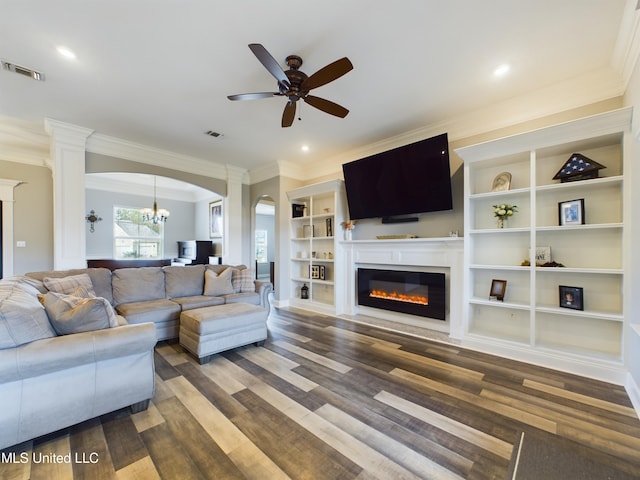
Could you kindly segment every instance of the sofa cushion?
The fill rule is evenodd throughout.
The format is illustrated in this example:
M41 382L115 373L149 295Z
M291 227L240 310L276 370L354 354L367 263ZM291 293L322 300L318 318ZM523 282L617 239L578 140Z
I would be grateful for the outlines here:
M117 269L112 272L113 301L116 306L122 304L163 299L165 298L165 276L161 267L140 267L138 268L129 268Z
M178 319L181 311L180 305L165 298L154 300L121 304L115 308L118 313L126 318L127 323L134 324L149 322L158 323L170 321L174 321Z
M43 280L45 287L51 292L70 295L77 287L84 287L95 297L95 293L91 279L87 273L77 274L58 278L46 277Z
M180 305L182 311L211 306L220 305L225 303L224 297L200 295L195 296L181 297L170 299L174 302Z
M234 293L235 291L232 284L232 268L227 268L217 275L213 270L207 269L204 276L205 280L204 291L204 295L211 296L220 296Z
M229 268L234 268L240 270L246 269L248 267L245 265L241 265L243 264L232 266L233 265L217 264L208 264L205 266L207 270L210 270L218 274Z
M165 275L166 298L185 297L202 295L204 287L204 277L205 265L194 265L192 266L169 266L163 267Z
M254 274L254 270L250 269L241 269L232 268L232 283L235 293L255 292Z
M59 335L65 335L104 329L118 326L118 321L112 307L108 301L101 297L80 297L52 292L39 295L40 301L44 306L50 322Z
M243 293L235 293L224 296L225 303L228 304L243 303L261 306L260 299L260 295L255 292L245 292Z
M38 302L35 289L26 285L2 279L0 283L0 349L11 348L45 338L55 337L56 333L50 324L43 306Z

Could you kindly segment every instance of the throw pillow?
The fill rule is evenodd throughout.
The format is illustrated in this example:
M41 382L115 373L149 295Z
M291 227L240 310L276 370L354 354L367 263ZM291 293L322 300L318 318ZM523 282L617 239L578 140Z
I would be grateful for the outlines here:
M86 287L95 297L95 293L91 279L88 274L84 273L82 274L56 278L52 277L46 277L42 280L45 286L50 292L65 294L71 294L77 287L81 286Z
M56 333L53 329L42 306L38 301L31 287L6 280L0 280L0 350L15 347L41 339L55 337Z
M235 293L255 292L254 273L253 269L243 269L241 270L234 268L232 270L232 283Z
M204 295L209 296L221 296L235 293L232 283L232 270L229 268L217 275L213 270L205 270L205 276Z
M118 326L118 322L115 313L107 300L101 297L84 298L52 292L39 296L41 303L43 304L51 324L59 335L71 334L97 330Z

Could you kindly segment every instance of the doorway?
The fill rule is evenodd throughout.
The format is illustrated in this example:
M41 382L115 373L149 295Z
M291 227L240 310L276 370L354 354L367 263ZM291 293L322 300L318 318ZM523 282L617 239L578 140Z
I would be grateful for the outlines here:
M255 207L254 246L254 254L256 278L258 280L270 281L274 286L275 262L275 202L271 197L265 196L259 199Z

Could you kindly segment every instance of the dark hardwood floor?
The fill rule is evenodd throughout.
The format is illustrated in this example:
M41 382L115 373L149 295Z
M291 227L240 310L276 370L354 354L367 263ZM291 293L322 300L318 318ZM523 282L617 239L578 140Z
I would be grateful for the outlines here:
M200 366L176 344L160 343L156 349L157 390L148 411L132 415L124 409L3 451L0 475L1 479L244 479L389 479L412 478L437 479L506 479L514 446L523 433L559 441L561 455L579 454L631 477L640 478L640 423L622 387L494 357L453 346L333 318L279 310L269 318L269 338L264 347L248 346L216 355L210 363ZM8 462L7 452L25 453L29 462ZM55 463L40 461L51 455L71 455L71 461Z

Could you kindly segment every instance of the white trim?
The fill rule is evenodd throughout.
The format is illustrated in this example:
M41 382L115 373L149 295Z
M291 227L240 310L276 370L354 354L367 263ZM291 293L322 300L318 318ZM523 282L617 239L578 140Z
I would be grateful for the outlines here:
M625 384L625 388L635 410L639 419L640 417L640 388L633 378L631 374L628 372Z
M14 188L22 183L21 181L6 179L0 179L0 201L2 201L2 277L6 278L13 275L14 259L14 253L13 249L14 239L13 225L14 211Z

